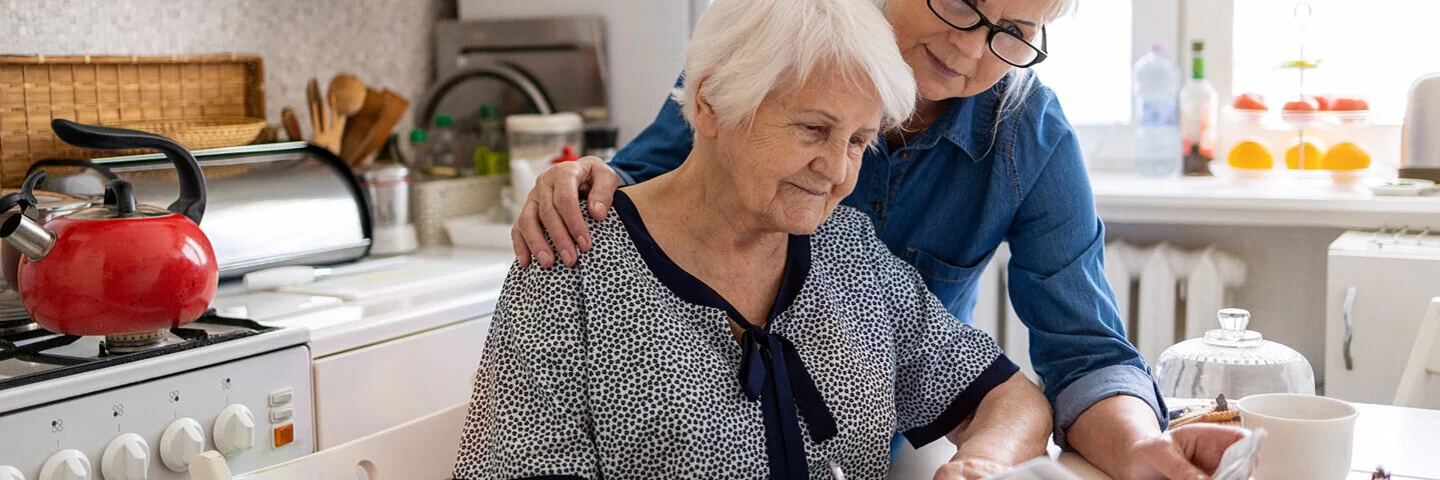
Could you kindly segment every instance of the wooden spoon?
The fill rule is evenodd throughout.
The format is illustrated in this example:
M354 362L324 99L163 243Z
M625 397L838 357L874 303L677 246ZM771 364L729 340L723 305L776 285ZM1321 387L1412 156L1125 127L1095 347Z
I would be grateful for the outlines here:
M354 165L367 136L381 113L384 101L383 91L367 87L367 94L361 110L349 118L342 139L341 158Z
M297 115L293 108L287 106L282 109L282 122L289 141L304 141Z
M334 109L335 100L333 94L327 97L321 97L317 81L313 78L307 83L307 98L311 115L312 133L311 142L319 146L337 154L340 148L340 136L343 131L343 121L345 117L339 117Z
M335 98L336 115L340 117L349 117L360 111L364 104L367 93L366 85L353 74L344 73L334 76L329 85L327 92Z
M324 103L320 93L317 80L312 77L306 84L307 105L312 129L312 139L317 139L323 131L324 125Z
M325 99L326 112L323 116L325 120L321 130L315 134L314 142L339 156L341 146L341 135L343 134L347 117L339 114L337 107L338 100L334 92L330 92Z
M395 127L407 110L409 105L408 100L388 89L383 92L383 106L382 111L369 131L365 136L360 151L356 152L353 165L364 165L370 155L382 147Z

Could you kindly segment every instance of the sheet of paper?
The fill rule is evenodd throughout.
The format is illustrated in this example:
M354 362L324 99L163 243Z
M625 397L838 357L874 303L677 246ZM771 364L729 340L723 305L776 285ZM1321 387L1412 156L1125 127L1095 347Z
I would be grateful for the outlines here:
M1055 460L1045 457L1040 457L1024 463L1009 471L988 477L984 480L1081 480Z
M1262 427L1251 432L1249 436L1231 445L1224 453L1212 480L1248 480L1251 476L1260 447L1267 434Z

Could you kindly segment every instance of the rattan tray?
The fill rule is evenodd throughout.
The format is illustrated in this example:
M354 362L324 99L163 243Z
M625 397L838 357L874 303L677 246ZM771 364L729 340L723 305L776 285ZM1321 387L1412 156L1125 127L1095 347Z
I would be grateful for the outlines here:
M263 124L265 118L262 62L260 56L224 54L219 55L150 57L132 56L0 56L0 184L11 186L19 184L31 163L45 158L93 158L122 155L128 152L87 151L72 147L55 138L48 123L56 117L89 124L114 125L134 125L138 122L173 121L193 122L221 118L250 118ZM245 140L227 140L244 144L256 137ZM212 143L205 147L229 146Z

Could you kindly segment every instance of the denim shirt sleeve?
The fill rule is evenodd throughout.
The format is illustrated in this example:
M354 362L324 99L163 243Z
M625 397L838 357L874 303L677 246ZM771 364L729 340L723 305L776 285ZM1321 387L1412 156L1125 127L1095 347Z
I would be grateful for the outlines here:
M1130 395L1150 404L1162 429L1168 424L1164 404L1139 352L1127 341L1115 297L1107 281L1103 266L1104 228L1095 211L1093 197L1074 131L1067 128L1018 208L1007 235L1012 254L1009 266L1010 299L1019 317L1028 326L1033 367L1043 380L1045 393L1054 407L1055 444L1069 450L1065 431L1092 405L1114 395Z
M618 151L610 163L611 168L620 176L624 184L629 185L645 181L678 168L688 156L693 146L693 133L685 119L678 103L668 96L655 120L624 147ZM683 74L676 82L675 86L679 89L683 84Z

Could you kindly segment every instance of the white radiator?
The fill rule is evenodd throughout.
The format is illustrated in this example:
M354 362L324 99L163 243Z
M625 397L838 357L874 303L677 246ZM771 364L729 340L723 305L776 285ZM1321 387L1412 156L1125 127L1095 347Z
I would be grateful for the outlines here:
M1166 243L1142 247L1122 241L1114 241L1106 245L1106 276L1115 294L1129 340L1138 347L1148 364L1153 365L1165 349L1181 340L1203 336L1204 332L1219 327L1215 315L1218 310L1232 305L1226 293L1243 284L1247 272L1244 262L1213 247L1197 250L1183 250ZM1008 245L1002 243L982 275L978 300L973 315L974 326L994 336L1012 360L1021 366L1032 379L1036 379L1030 364L1029 339L1026 327L1021 323L1010 302L1006 285L1006 270L1010 257Z

